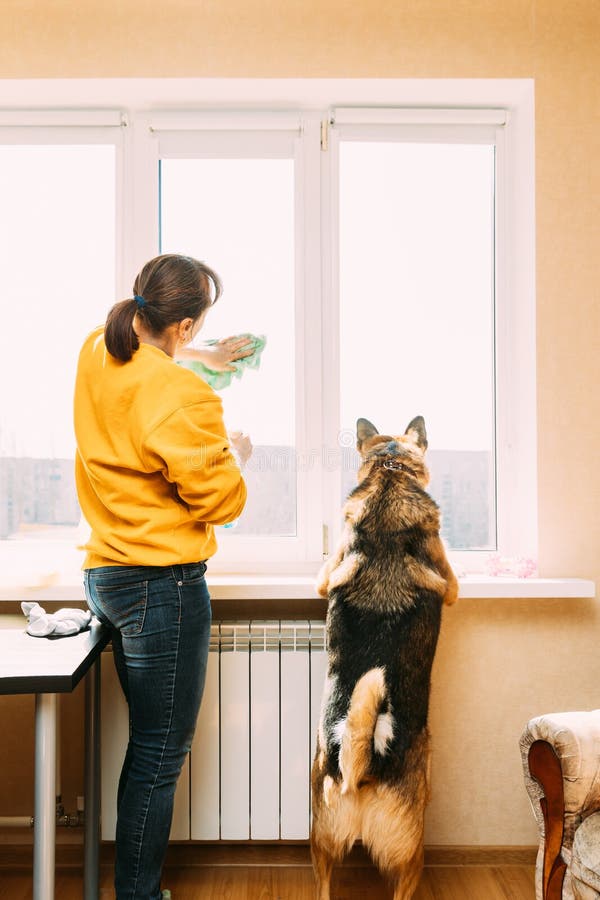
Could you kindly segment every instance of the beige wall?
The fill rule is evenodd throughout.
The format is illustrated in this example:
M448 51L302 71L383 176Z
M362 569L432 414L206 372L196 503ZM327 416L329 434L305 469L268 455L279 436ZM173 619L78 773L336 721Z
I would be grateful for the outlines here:
M432 677L431 728L433 745L432 800L428 813L426 836L427 844L492 845L526 845L536 843L537 832L524 788L518 741L526 722L533 716L552 711L600 707L600 655L597 649L600 630L600 608L597 600L462 600L457 606L444 611L443 626Z
M536 103L540 568L543 574L600 578L598 505L600 500L598 385L600 378L600 209L600 4L595 0L382 0L287 0L277 8L265 0L83 0L4 0L0 36L0 78L165 76L256 77L535 77ZM428 843L532 844L535 833L521 785L516 739L529 716L554 709L600 707L599 616L597 601L486 601L467 601L447 612L434 678L432 722L435 743L434 794L428 825ZM0 705L0 729L10 740L0 744L1 814L29 811L31 731L27 704L4 699ZM72 761L67 780L70 793L80 792L80 768ZM80 753L79 727L67 732L68 746Z

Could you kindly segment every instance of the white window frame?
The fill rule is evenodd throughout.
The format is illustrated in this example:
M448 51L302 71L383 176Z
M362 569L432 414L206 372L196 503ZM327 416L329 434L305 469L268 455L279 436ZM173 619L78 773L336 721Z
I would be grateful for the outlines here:
M135 248L135 272L146 260L159 253L159 162L164 159L201 158L281 158L293 159L295 188L295 441L296 477L296 536L223 534L217 556L211 564L211 570L217 572L264 569L285 572L319 560L322 556L321 533L320 484L321 474L318 465L310 465L312 448L320 446L320 418L309 411L308 398L317 394L321 379L321 356L306 322L317 321L320 315L319 242L314 226L319 219L318 138L320 123L318 118L291 113L159 112L137 117L135 121L134 168L136 174L133 197Z
M535 327L533 298L524 274L528 270L527 242L520 243L518 237L527 225L518 219L524 216L517 193L518 161L506 151L511 138L508 113L502 109L460 110L446 109L370 109L331 110L329 117L329 158L324 177L325 185L324 233L328 235L328 277L324 306L324 343L331 348L330 363L324 372L325 383L331 387L326 394L325 439L327 446L335 446L339 429L339 260L338 183L340 141L477 143L492 144L495 148L495 215L494 353L495 511L497 550L502 556L537 558L535 386ZM483 572L491 550L454 550L450 554L455 567L470 573ZM342 501L339 472L324 473L328 512L339 509ZM336 541L340 531L339 515L326 522ZM522 343L522 351L514 353L515 337Z
M508 556L537 556L534 150L533 81L526 79L439 80L353 79L259 79L103 79L59 82L37 80L0 83L0 142L8 135L21 135L22 143L113 142L117 143L117 298L128 295L136 269L156 252L158 236L158 204L154 202L151 185L158 176L157 134L199 130L223 131L289 127L290 120L300 120L304 148L298 157L299 184L305 189L301 212L305 278L297 280L302 300L297 331L299 370L297 415L302 418L302 448L319 453L333 446L332 424L335 420L334 364L330 349L335 326L335 285L331 252L318 260L322 234L333 247L331 153L321 153L318 140L324 123L335 121L328 138L335 143L336 129L356 127L392 128L494 124L500 110L507 112L498 145L502 159L498 172L498 186L505 185L496 223L504 262L497 284L497 430L501 502L497 504L499 552ZM298 521L309 537L284 559L270 537L260 538L268 552L241 554L237 564L224 563L228 572L313 573L322 558L322 526L328 526L331 546L339 520L339 489L315 467L307 466ZM470 552L464 557L452 553L454 564L477 573L486 555ZM305 321L322 325L320 341ZM306 185L321 184L319 190L306 190ZM218 557L210 570L219 568Z
M122 217L119 212L123 205L125 169L124 158L126 118L120 110L92 110L88 111L50 110L0 110L0 145L48 146L53 145L109 145L115 147L115 290L122 279L124 235ZM0 541L0 551L10 574L21 562L32 582L22 587L37 586L48 578L47 563L40 562L36 568L35 550L39 549L44 560L52 559L53 570L72 573L77 576L82 557L70 540L58 538L47 541ZM0 599L6 589L7 599L14 599L15 591L10 575L8 585L4 585L0 575Z

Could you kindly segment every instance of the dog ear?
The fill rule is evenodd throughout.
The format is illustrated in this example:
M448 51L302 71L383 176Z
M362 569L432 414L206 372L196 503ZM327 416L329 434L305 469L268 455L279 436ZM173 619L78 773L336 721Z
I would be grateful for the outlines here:
M406 429L405 435L409 437L423 452L427 449L428 445L425 422L422 416L417 416L412 419Z
M363 418L359 418L356 423L357 435L357 448L359 451L363 443L368 439L379 433L376 427L368 420Z

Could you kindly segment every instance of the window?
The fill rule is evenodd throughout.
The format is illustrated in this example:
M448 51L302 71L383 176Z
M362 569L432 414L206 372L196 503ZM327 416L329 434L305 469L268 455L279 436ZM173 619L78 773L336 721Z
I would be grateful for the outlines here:
M325 472L325 494L334 509L352 486L359 458L354 449L355 420L363 415L385 433L397 433L417 414L425 415L429 439L428 462L432 477L429 490L442 508L442 531L458 571L481 572L490 550L507 555L536 555L534 393L534 330L532 212L522 176L528 165L515 154L515 132L507 136L509 118L505 110L417 110L341 108L330 113L328 180L325 217L329 236L328 295L324 299L325 341L331 351L324 381L331 386L326 405L326 440L329 447L337 445L341 471ZM330 519L334 535L340 524ZM525 193L515 195L519 182Z
M102 320L114 300L130 294L134 275L146 260L160 252L184 252L206 260L224 279L224 296L210 313L200 338L217 338L243 332L263 333L268 341L259 367L221 392L227 426L249 432L256 450L247 470L249 504L234 529L220 529L220 550L211 571L313 572L339 533L341 504L355 477L355 418L365 415L382 431L397 431L420 413L428 425L431 492L443 509L444 535L460 568L480 572L485 554L496 548L505 555L535 555L535 441L532 142L518 96L509 110L453 108L329 107L281 111L127 112L100 124L90 111L89 127L75 127L72 112L63 127L0 129L0 175L3 179L2 250L9 286L1 362L4 383L19 385L4 405L0 425L0 553L4 560L9 544L14 573L23 568L18 548L34 541L39 579L50 577L61 552L61 568L75 570L73 544L79 514L72 484L71 396L76 356L84 334Z
M53 581L61 570L81 564L75 547L80 519L74 480L74 438L72 424L73 385L79 348L86 334L105 318L107 305L115 295L115 266L116 144L104 143L106 135L61 129L37 134L30 129L0 131L0 265L3 274L2 327L0 335L0 367L3 386L0 419L0 550L4 583L18 582L23 573L33 569L41 580Z
M352 435L357 417L369 417L382 432L395 433L406 426L414 415L425 411L429 442L428 460L432 475L430 491L442 508L443 533L451 550L496 550L494 380L495 141L491 132L486 143L474 143L468 133L456 135L462 143L451 143L444 133L424 144L416 131L408 132L345 140L341 133L339 143L339 207L340 419L341 435ZM342 494L348 494L357 464L342 468Z
M227 427L249 433L255 449L245 471L249 497L246 508L233 528L219 529L219 564L229 568L241 565L274 569L318 559L321 554L321 512L318 506L318 466L311 461L321 422L313 421L304 399L313 351L306 352L306 311L311 305L307 290L320 262L309 233L310 217L306 208L314 204L314 186L306 183L307 156L318 154L318 146L302 138L299 115L258 114L243 116L156 113L143 120L147 141L139 150L140 170L148 173L139 190L151 210L155 231L148 235L146 257L158 252L185 252L205 260L222 277L225 294L209 315L197 342L248 332L267 337L259 371L250 370L221 391ZM319 296L311 300L318 310Z

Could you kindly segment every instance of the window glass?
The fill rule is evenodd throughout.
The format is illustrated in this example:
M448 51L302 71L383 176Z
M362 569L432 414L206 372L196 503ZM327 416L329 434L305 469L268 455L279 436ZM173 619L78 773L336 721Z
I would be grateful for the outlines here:
M0 374L3 386L0 410L0 541L22 543L25 556L29 540L65 538L73 545L80 517L74 482L73 388L79 348L87 333L103 321L115 295L115 147L104 145L0 145L0 268L2 276L0 347ZM52 570L52 550L48 549L46 564ZM36 564L45 565L36 554Z
M345 494L354 485L357 456L352 448L356 417L366 417L383 433L399 433L417 413L424 416L429 436L428 460L432 478L429 490L442 508L444 536L452 549L489 549L496 546L494 390L494 146L484 145L351 141L340 142L340 333L341 443L347 447L342 479Z
M292 535L296 534L295 406L294 398L295 358L294 162L290 159L162 159L160 217L161 252L186 253L204 261L218 273L224 283L224 293L208 316L196 345L204 339L218 339L243 333L265 336L267 342L258 369L248 369L221 391L227 429L248 432L255 448L244 474L248 485L248 503L232 534Z

